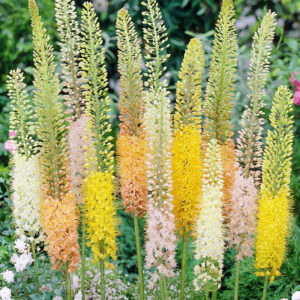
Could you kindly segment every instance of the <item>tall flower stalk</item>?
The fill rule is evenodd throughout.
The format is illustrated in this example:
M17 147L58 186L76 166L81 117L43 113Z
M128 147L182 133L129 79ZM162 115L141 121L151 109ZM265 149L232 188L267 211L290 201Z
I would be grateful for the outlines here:
M233 102L235 94L235 75L237 63L237 45L235 21L235 12L232 0L223 0L220 14L216 25L209 76L204 103L204 113L205 117L204 126L204 137L207 143L214 137L221 146L224 185L223 186L223 199L225 212L228 214L228 205L230 198L234 175L235 156L234 143L232 139L233 134L232 129L231 118Z
M221 151L216 139L212 139L207 146L203 164L202 191L200 207L201 211L196 221L195 234L196 238L195 247L195 258L200 261L194 268L194 272L195 278L193 282L196 291L201 289L206 291L206 299L208 299L210 291L216 292L220 285L222 275L225 238L223 225L224 219L222 211L222 195L223 183Z
M248 80L248 84L250 91L248 97L250 101L246 106L241 119L241 130L239 131L237 145L238 150L237 154L243 175L247 178L251 175L255 179L256 185L260 185L260 170L262 163L262 135L264 122L264 114L263 110L264 104L263 98L265 94L265 86L269 73L269 69L272 46L272 42L274 38L276 23L276 14L269 11L263 18L260 26L257 32L255 32L253 39Z
M171 152L172 138L170 108L170 102L163 88L159 93L155 94L150 92L147 95L147 100L145 118L147 137L149 148L147 156L148 200L147 208L146 247L146 268L155 268L153 282L160 280L161 288L162 298L166 300L168 299L166 284L166 277L170 277L174 275L174 270L176 266L175 257L176 240L175 233L175 229L171 189L172 189L171 166Z
M168 296L166 284L166 277L174 276L174 268L176 267L175 256L175 229L172 199L171 191L172 187L171 168L171 151L172 139L170 105L164 74L166 67L164 65L169 56L166 52L166 48L168 48L166 29L159 7L155 0L148 0L142 3L146 9L143 13L144 35L146 55L147 78L146 85L148 90L145 94L146 104L145 115L146 137L148 149L147 156L147 183L148 193L146 239L146 268L155 268L153 282L160 280L162 299L168 300Z
M237 253L236 274L234 300L238 299L239 276L240 270L240 262L245 256L249 257L253 255L252 248L254 244L254 240L256 223L257 203L257 193L256 188L260 183L260 171L262 159L262 136L264 121L264 114L262 109L264 106L263 97L265 94L265 88L266 82L269 72L270 59L276 23L276 14L269 11L263 18L260 26L258 30L254 35L253 40L248 81L248 85L251 91L248 97L251 100L245 108L241 121L241 127L237 142L237 155L239 162L239 168L236 172L235 179L231 195L228 226L229 230L228 239L229 245L236 249Z
M12 176L12 192L13 212L16 228L16 235L20 237L27 237L29 240L34 259L34 265L36 281L36 289L39 294L39 287L38 264L36 250L36 245L43 241L44 237L40 223L40 213L39 209L41 198L41 184L39 175L39 167L37 151L38 151L38 145L36 141L36 124L34 119L35 115L26 88L24 81L24 76L21 70L17 69L10 72L8 79L8 94L10 98L12 109L10 115L10 133L16 146L16 150L12 154L13 167Z
M201 189L202 171L202 152L201 129L201 84L204 61L203 51L201 42L194 38L189 43L186 50L179 76L179 80L177 84L177 91L174 132L174 138L172 147L173 159L172 157L173 198L175 220L176 228L182 238L182 257L181 284L180 299L184 299L185 278L187 243L188 238L193 232L196 218L199 214L199 201Z
M291 217L290 209L291 207L291 196L289 187L291 172L291 163L293 148L293 125L292 108L293 102L292 95L286 86L280 86L275 94L269 119L272 129L268 131L262 169L262 184L259 198L256 249L256 257L255 268L257 269L256 276L265 277L264 290L262 300L266 299L267 284L274 281L275 277L280 275L280 268L283 262L286 246L286 241L289 230Z
M114 202L114 166L113 149L111 133L111 126L109 122L109 114L110 104L107 87L107 73L105 65L103 42L100 28L92 3L85 2L83 7L82 16L82 29L81 52L82 60L80 65L85 83L83 86L85 101L87 107L86 114L88 118L86 138L93 141L90 151L86 153L86 166L88 169L88 173L84 183L84 206L88 243L92 250L95 263L99 261L101 277L101 299L105 299L105 280L104 271L109 259L115 260L117 248L116 239L117 234L116 213Z
M82 181L85 175L84 156L84 148L88 148L89 146L85 141L84 134L87 121L87 117L83 114L85 106L82 91L82 85L83 81L80 74L79 62L80 50L80 32L78 24L75 3L73 0L66 0L60 1L56 0L56 19L60 40L59 44L61 52L62 77L63 91L67 115L70 124L69 129L70 160L71 174L71 182L78 200L79 202L81 198L81 189Z
M80 45L80 32L77 18L77 14L74 0L55 0L56 16L56 23L57 23L60 40L59 44L61 52L62 73L63 73L62 79L65 104L67 108L67 113L72 120L79 119L84 109L84 101L81 89L82 81L80 77L79 67Z
M120 95L120 134L117 141L118 157L119 169L121 185L121 193L123 200L123 205L128 213L133 214L135 232L137 257L139 280L139 291L140 299L144 300L144 285L142 259L140 238L138 221L138 217L144 215L146 207L147 194L146 179L146 148L143 113L144 115L143 90L143 84L141 72L142 61L141 50L138 41L138 37L130 16L125 8L118 11L116 24L117 32L118 58L119 56L118 67L120 75L120 84L121 88Z
M80 59L80 31L77 19L77 14L74 0L56 0L55 4L56 12L56 19L60 40L59 44L61 54L62 78L63 90L67 116L70 123L69 130L69 136L68 140L70 149L70 159L71 181L73 188L75 194L79 205L82 205L82 186L83 180L87 172L85 166L84 150L90 148L90 141L85 139L85 135L88 118L83 114L84 110L84 101L81 88L82 82L79 65ZM85 300L85 249L86 245L85 238L84 214L81 212L81 227L82 231L81 240L81 281L82 299Z
M66 281L69 276L69 272L73 272L80 259L79 253L78 236L77 228L78 226L78 219L76 207L76 199L71 187L70 176L69 148L67 140L67 129L65 123L62 104L59 100L59 96L60 90L58 76L55 72L55 67L53 49L49 42L49 37L39 14L38 8L34 0L29 0L29 9L32 21L34 49L34 80L35 94L34 98L37 116L37 129L38 137L41 142L40 164L41 168L42 192L43 198L40 211L42 226L46 234L47 249L55 268L61 268L65 275ZM67 286L67 299L71 298L70 290Z
M208 83L206 91L204 104L205 124L204 123L205 136L208 141L213 138L217 139L220 144L225 144L232 136L232 132L231 115L235 89L234 85L237 60L237 46L235 22L235 12L232 0L223 0L220 14L216 26L214 38L211 62Z

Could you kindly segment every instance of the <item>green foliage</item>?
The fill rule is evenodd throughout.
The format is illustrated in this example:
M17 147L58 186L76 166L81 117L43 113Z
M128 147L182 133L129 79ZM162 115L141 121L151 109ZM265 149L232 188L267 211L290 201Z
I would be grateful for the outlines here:
M8 188L9 184L9 177L8 168L0 167L0 269L2 269L2 265L5 261L9 260L10 254L12 251L13 247L12 245L14 233L13 223L11 221L11 210L12 204L11 202Z

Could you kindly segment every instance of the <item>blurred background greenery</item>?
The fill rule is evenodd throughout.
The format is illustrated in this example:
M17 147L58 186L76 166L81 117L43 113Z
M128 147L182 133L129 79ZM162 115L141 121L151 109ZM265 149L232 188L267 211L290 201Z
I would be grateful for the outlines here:
M265 112L267 117L269 113L272 99L275 89L281 84L286 84L293 88L288 81L292 72L300 71L300 0L235 0L238 21L237 22L239 46L239 67L237 77L237 91L233 116L234 130L238 131L240 115L247 100L248 89L246 83L252 36L259 24L261 18L265 11L270 9L278 14L278 25L276 29L275 47L272 53L271 68L267 90ZM10 69L19 67L25 72L28 85L32 90L32 43L30 21L27 5L27 0L0 0L0 155L0 243L2 247L0 253L0 260L7 258L11 250L6 241L13 239L13 232L10 220L10 202L7 189L9 184L8 169L8 153L4 148L4 143L8 138L8 123L10 104L7 97L6 78ZM206 65L204 80L207 78L214 26L221 4L221 0L160 0L159 3L169 32L171 58L168 62L168 69L169 89L174 95L178 71L182 60L185 47L191 37L196 36L203 41L205 51ZM105 43L112 111L112 119L115 137L118 129L118 83L115 20L117 11L124 6L128 8L140 35L142 31L140 0L94 0L94 5L99 15ZM295 203L294 209L295 221L293 232L297 232L290 241L289 256L294 261L290 261L283 267L289 274L281 279L282 286L274 299L283 296L287 297L287 291L292 292L291 282L300 284L299 280L300 276L299 256L300 242L299 231L300 214L300 107L295 105L295 141L293 161L292 187ZM120 235L119 264L126 272L132 273L136 271L135 243L131 220L124 212L120 211L122 216L121 233L126 232L126 236ZM57 37L54 13L54 0L37 0L45 24L57 51ZM242 272L252 274L242 286L241 291L246 294L244 299L256 299L250 295L246 296L248 292L255 294L251 284L257 280L246 264L242 268ZM226 258L226 266L224 288L230 290L232 286L233 254L228 252ZM79 14L84 0L76 0ZM230 299L230 294L224 293L224 299ZM291 264L299 264L293 268Z

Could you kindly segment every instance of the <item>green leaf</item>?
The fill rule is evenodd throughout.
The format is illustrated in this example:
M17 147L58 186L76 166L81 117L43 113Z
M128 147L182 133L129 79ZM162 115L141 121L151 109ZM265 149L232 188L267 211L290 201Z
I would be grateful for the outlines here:
M188 4L189 0L183 0L182 4L181 5L182 9L183 8Z
M43 300L46 298L42 297L42 295L36 293L34 294L29 295L30 299L35 300Z

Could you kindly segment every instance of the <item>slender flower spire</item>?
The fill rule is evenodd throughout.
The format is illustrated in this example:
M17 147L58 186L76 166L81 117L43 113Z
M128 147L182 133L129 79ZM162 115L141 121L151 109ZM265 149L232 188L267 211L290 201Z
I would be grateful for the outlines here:
M77 14L74 0L55 0L56 16L56 23L57 23L60 40L59 44L61 52L61 59L63 76L62 77L63 81L62 82L64 87L63 92L65 93L64 97L67 108L67 112L70 116L72 121L78 119L81 115L84 108L84 103L81 90L82 81L80 77L79 66L80 42L80 32L77 19Z
M254 35L253 39L248 82L251 92L249 95L250 101L243 114L241 123L242 128L239 132L238 146L237 155L240 160L240 166L235 175L235 181L231 193L228 228L229 229L228 243L237 250L237 259L241 259L245 256L252 256L252 247L254 241L256 222L256 212L257 208L256 199L257 194L256 189L253 183L259 184L259 178L262 155L262 134L264 121L262 107L264 106L262 98L265 93L265 86L269 70L269 62L271 51L271 43L274 37L275 24L275 14L269 11L264 17L258 30Z
M213 138L216 138L221 148L223 176L224 183L223 188L223 197L224 209L227 215L229 206L228 204L230 199L235 170L235 156L234 143L232 139L233 134L231 120L232 108L235 92L235 77L237 62L237 43L235 21L235 12L232 0L223 0L220 14L216 25L209 76L204 103L204 113L205 117L204 124L204 138L207 143Z
M251 91L248 97L250 100L249 104L246 106L241 120L241 129L238 134L237 147L238 148L237 155L242 169L242 173L247 177L251 174L254 178L257 186L260 182L259 178L262 159L262 135L264 122L264 113L262 109L264 106L263 98L265 94L265 86L269 72L270 59L276 24L276 14L269 11L264 17L258 30L254 35L252 44L252 48L248 81L248 85Z
M85 115L81 115L81 117L75 121L70 124L69 129L69 133L68 140L70 148L70 159L71 181L73 189L79 202L81 202L83 197L82 192L82 187L83 181L86 176L88 172L88 166L86 166L85 157L87 152L89 152L91 156L92 148L92 140L91 135L88 139L86 136L88 131L88 126L89 118Z
M75 202L75 196L71 190L70 180L69 159L69 149L67 141L67 129L64 122L63 107L59 100L59 96L60 90L58 76L55 72L55 68L53 48L49 43L49 37L39 14L38 8L34 0L29 0L29 9L32 21L34 49L34 71L35 101L37 116L37 129L38 137L41 142L40 162L43 200L41 204L41 222L46 234L47 250L55 267L66 266L65 271L74 271L80 259L79 255L79 251L77 227L77 218Z
M228 234L227 239L229 243L229 247L237 250L236 260L242 260L245 256L250 258L253 254L254 238L256 231L256 220L257 206L256 202L257 198L257 192L252 175L246 178L241 174L241 170L237 169L235 176L231 194L231 198L228 225Z
M116 24L118 53L118 68L120 75L120 134L117 141L118 162L121 186L121 193L123 201L123 205L128 213L132 213L134 219L139 281L139 288L140 300L144 300L144 288L143 271L141 249L138 220L138 216L143 216L145 212L147 196L146 175L146 146L143 115L144 113L143 93L142 68L142 57L137 34L130 16L125 8L118 11Z
M81 189L82 181L85 176L86 172L85 168L84 149L90 149L90 143L84 137L86 131L87 117L83 114L84 106L85 108L81 87L83 83L81 76L79 67L80 45L80 32L77 18L77 14L74 0L56 0L55 6L56 10L56 19L60 40L59 44L61 53L62 76L62 80L65 104L69 122L70 122L69 133L70 158L71 182L78 201L82 200Z
M171 189L172 191L171 164L171 152L172 138L170 104L164 78L166 68L164 65L169 55L165 52L168 47L166 28L158 5L155 0L148 0L142 3L146 9L143 13L144 18L143 22L144 26L143 30L146 43L146 53L147 80L146 85L149 90L145 93L146 105L145 114L146 136L148 145L147 162L147 183L148 193L146 239L146 268L155 267L154 282L160 277L161 288L161 292L164 298L167 299L166 278L174 275L174 270L176 266L175 257L176 239Z
M11 101L10 126L10 132L13 132L12 137L16 143L18 151L21 155L28 157L36 153L38 149L36 139L36 130L35 115L28 93L26 89L26 85L24 82L24 75L20 69L12 70L9 75L7 84L8 90L8 95Z
M88 118L86 139L92 139L93 143L90 151L86 153L86 165L88 169L88 173L84 183L84 207L87 232L88 244L92 249L94 261L100 261L101 281L101 298L105 299L104 263L111 259L115 260L117 248L116 239L117 234L116 213L114 202L114 166L113 149L111 131L111 126L109 122L109 117L110 101L108 96L107 83L107 73L105 65L103 42L100 27L92 4L86 1L83 6L82 17L81 63L82 73L85 83L83 86L85 102L87 106L86 114Z
M228 227L229 231L228 236L229 245L237 250L235 293L234 300L238 299L240 263L244 256L253 256L252 246L253 248L256 226L257 199L257 192L254 184L258 187L260 183L260 170L262 158L262 136L264 121L264 114L262 110L264 104L262 99L265 94L265 86L269 71L269 67L272 45L276 23L275 14L269 11L263 18L259 28L255 33L253 38L248 81L248 85L251 91L248 97L251 101L246 106L241 121L241 129L238 134L236 154L239 162L239 167L236 171L234 178L234 182L229 203Z
M237 60L237 46L235 22L235 12L232 0L223 0L220 14L216 25L209 76L205 97L204 106L205 121L204 126L204 131L207 142L212 138L216 138L220 144L225 144L228 139L232 137L231 115L235 89L234 85Z
M286 246L286 240L290 225L291 216L290 211L291 205L289 184L290 184L292 150L293 140L293 118L291 115L293 102L292 95L286 86L280 86L277 91L274 98L270 116L269 117L272 129L268 131L264 155L263 166L262 185L259 197L258 216L256 247L256 261L255 266L257 270L256 275L270 278L271 282L281 274L279 270L283 262Z
M201 129L201 84L204 61L203 51L201 42L194 38L189 43L186 50L179 75L179 80L177 86L177 90L176 109L174 118L175 122L175 129L172 150L173 156L172 160L173 196L174 212L175 216L176 228L181 236L183 241L182 256L181 292L180 299L184 299L185 276L187 241L188 236L193 233L194 226L196 218L199 214L199 201L201 189L202 171L202 152Z
M121 192L123 200L123 204L127 212L137 215L143 215L145 211L147 190L146 189L146 150L143 115L144 113L144 106L142 93L143 91L143 85L141 72L142 60L140 47L138 41L138 37L133 24L131 18L126 9L123 8L118 12L116 25L117 29L117 41L119 52L118 51L119 62L118 67L120 74L120 84L121 88L120 95L120 134L117 142L119 169L121 184Z
M101 32L97 17L92 4L85 1L82 16L82 29L81 52L82 59L80 64L85 84L83 85L85 101L87 106L86 113L89 118L89 129L91 132L93 140L94 156L92 155L87 158L89 164L94 165L96 171L113 173L114 154L112 148L111 126L109 120L110 101L108 95L108 86L107 73L105 65L105 60L103 44L103 40L101 36Z
M41 186L37 155L38 147L35 136L36 126L34 119L34 113L24 81L24 76L21 69L11 71L8 77L8 94L11 100L10 127L10 132L13 133L13 140L17 146L17 150L13 152L12 190L13 214L16 227L16 234L19 236L29 236L37 243L44 238L41 231L39 206L41 199Z
M172 136L171 127L170 104L168 97L164 94L162 90L159 94L147 93L147 104L145 118L147 137L149 144L149 153L147 153L147 162L148 194L147 217L146 240L146 268L155 267L155 275L154 280L158 279L160 275L168 277L173 276L176 265L175 258L175 230L171 189L172 191L171 166L171 152Z
M160 87L166 87L165 74L166 68L165 64L170 55L166 51L169 46L166 28L160 9L156 0L148 0L141 3L145 6L146 10L142 12L143 17L143 37L146 43L145 45L146 55L146 61L147 73L145 74L147 78L145 85L150 89L154 89L156 93Z
M200 206L201 212L198 217L195 232L196 237L195 248L195 257L199 262L194 269L195 278L193 282L196 290L200 290L208 286L210 290L220 287L223 266L224 246L224 230L223 225L224 219L222 213L222 190L223 186L222 171L221 151L216 139L212 139L209 143L206 150L203 166L202 193Z

